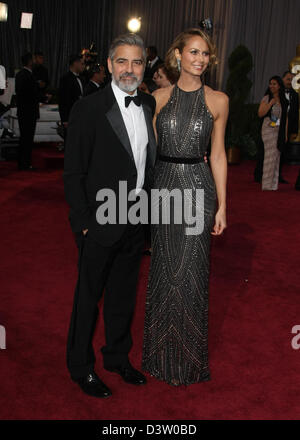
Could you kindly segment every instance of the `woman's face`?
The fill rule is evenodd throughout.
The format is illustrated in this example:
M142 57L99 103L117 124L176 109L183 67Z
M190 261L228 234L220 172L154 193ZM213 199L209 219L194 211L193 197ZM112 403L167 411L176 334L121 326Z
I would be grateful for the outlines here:
M175 51L175 56L180 59L181 63L181 70L194 76L199 76L207 69L209 62L210 58L210 54L208 44L199 36L195 36L190 38L189 38L181 54L177 48Z
M159 68L155 73L153 77L153 79L156 84L159 88L164 88L170 86L171 84L167 77L161 68Z
M269 87L272 94L278 93L280 88L279 83L275 80L274 79L269 82Z

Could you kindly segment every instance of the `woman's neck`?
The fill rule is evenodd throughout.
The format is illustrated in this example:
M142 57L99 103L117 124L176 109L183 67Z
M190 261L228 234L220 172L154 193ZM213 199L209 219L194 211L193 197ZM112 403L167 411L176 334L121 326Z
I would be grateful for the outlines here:
M202 82L200 76L195 76L182 72L177 83L178 87L185 91L193 91L198 89L202 87Z

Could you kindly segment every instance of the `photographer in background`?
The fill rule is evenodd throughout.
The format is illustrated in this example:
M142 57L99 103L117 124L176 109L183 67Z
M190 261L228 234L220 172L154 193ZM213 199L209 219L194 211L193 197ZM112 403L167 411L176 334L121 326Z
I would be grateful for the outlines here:
M85 64L83 59L81 55L74 54L70 56L69 63L69 70L60 80L58 95L59 97L59 111L61 119L62 124L64 128L64 133L65 145L66 143L67 130L69 115L73 106L78 99L82 98L84 89L84 82L82 78L82 74L85 68Z

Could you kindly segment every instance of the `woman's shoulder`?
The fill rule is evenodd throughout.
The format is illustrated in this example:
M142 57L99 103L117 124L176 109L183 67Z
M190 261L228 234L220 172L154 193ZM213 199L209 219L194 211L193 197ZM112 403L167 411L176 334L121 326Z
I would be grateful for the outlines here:
M158 110L165 105L168 101L171 95L174 85L172 85L164 88L160 88L154 91L152 94L156 101L156 106L157 110Z
M205 84L204 88L206 96L212 100L221 104L222 103L226 104L229 102L229 98L227 94L223 92L215 90L210 87L206 85Z
M158 101L165 99L166 96L170 96L171 93L174 87L174 85L172 85L167 87L161 88L160 88L156 90L152 93L152 96Z

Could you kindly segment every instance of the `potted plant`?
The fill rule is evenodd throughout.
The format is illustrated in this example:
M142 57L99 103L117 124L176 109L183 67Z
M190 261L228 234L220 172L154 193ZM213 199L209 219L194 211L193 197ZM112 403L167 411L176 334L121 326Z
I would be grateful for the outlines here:
M252 81L247 76L253 66L253 60L250 51L244 45L240 45L234 49L229 57L228 62L230 72L226 84L226 92L229 97L229 115L226 132L226 139L225 137L228 163L232 164L241 162L241 151L249 148L253 150L255 143L248 131L249 119L249 115L246 102L248 98L252 85Z

